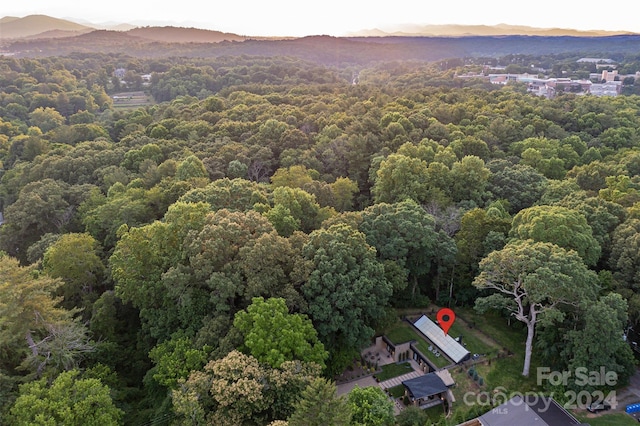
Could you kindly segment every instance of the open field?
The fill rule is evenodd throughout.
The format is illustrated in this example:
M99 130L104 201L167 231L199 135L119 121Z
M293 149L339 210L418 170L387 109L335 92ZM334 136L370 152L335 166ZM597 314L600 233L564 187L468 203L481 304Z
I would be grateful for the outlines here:
M111 97L113 101L113 107L116 109L132 109L144 106L148 106L154 104L153 99L151 95L141 91L136 92L122 92L114 94Z
M638 421L637 421L632 417L624 413L614 413L610 414L605 414L593 417L589 417L585 415L576 415L577 419L582 422L587 423L591 426L627 426L638 425Z

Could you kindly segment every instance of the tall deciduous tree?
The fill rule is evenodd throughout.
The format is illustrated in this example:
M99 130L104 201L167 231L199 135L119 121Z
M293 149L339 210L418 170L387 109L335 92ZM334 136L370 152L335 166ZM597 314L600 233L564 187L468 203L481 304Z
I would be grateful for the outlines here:
M440 240L436 227L435 219L413 200L406 200L395 204L379 203L365 209L362 215L362 222L359 229L366 235L367 243L376 248L379 259L394 261L407 270L411 284L411 296L415 297L419 281L428 274L438 257ZM445 235L441 235L442 239L450 239ZM405 287L394 290L402 291Z
M524 377L529 375L533 341L537 324L545 315L552 319L562 313L555 307L561 304L572 304L584 300L594 300L599 289L597 275L588 269L575 251L568 251L551 243L535 242L531 240L518 241L507 244L502 250L492 252L479 263L481 272L473 282L478 289L495 291L489 296L477 299L476 309L483 311L489 308L502 308L527 326L524 367L522 373Z
M99 256L99 243L87 233L70 233L62 235L45 253L43 260L43 268L46 273L55 278L61 278L64 282L62 289L63 303L66 308L83 307L90 307L91 303L98 297L96 286L102 281L104 266Z
M280 367L283 362L296 360L316 363L323 367L327 354L322 343L318 340L316 331L306 315L289 313L284 298L270 298L265 301L263 297L255 297L247 309L235 313L234 326L241 331L244 336L244 345L253 356L261 362L266 363L275 368Z
M222 359L209 362L202 371L194 371L185 383L181 384L172 394L174 410L183 424L187 425L204 423L233 426L241 424L265 424L273 420L288 418L293 412L295 403L304 389L319 376L319 367L315 364L308 364L289 361L285 362L278 368L273 369L262 365L253 357L234 350Z
M357 348L373 336L373 327L376 321L384 316L384 308L392 292L391 286L385 279L383 266L376 258L375 249L367 244L364 234L346 225L334 225L326 229L314 231L303 248L303 255L310 264L311 271L307 281L301 286L301 292L308 304L308 314L312 320L322 342L330 348Z
M575 250L583 259L586 264L592 266L596 264L600 256L601 250L600 246L593 236L591 228L582 214L575 210L559 206L535 206L521 211L513 218L510 236L517 239L532 239L536 241L553 243L567 250Z
M418 158L413 158L398 154L391 154L381 162L376 175L375 181L372 191L376 202L384 202L391 203L409 199L419 202L423 202L427 194L428 184L427 162Z
M49 337L50 333L49 327L61 327L72 322L71 312L57 306L60 300L52 296L62 283L60 280L51 278L44 274L38 275L34 266L21 267L16 259L10 257L0 252L0 362L7 370L13 370L29 355L37 358L39 354L38 342Z
M638 236L640 236L640 219L634 218L630 218L617 227L612 238L612 251L610 259L610 264L616 276L620 281L634 288L640 287L640 242Z
M562 357L569 360L567 367L569 371L574 371L579 367L585 368L589 371L598 371L603 366L607 372L615 372L617 376L616 386L625 385L635 370L635 360L630 346L623 338L623 332L628 323L627 304L620 294L610 293L597 300L582 306L582 320L577 329L567 331L566 343L562 352ZM607 387L604 383L589 383L578 388L582 389L593 390L597 388ZM570 378L570 385L576 387L576 378Z
M81 379L77 370L62 373L49 385L45 379L25 384L20 387L20 394L10 410L9 422L14 425L66 425L73 426L94 425L115 426L120 424L124 413L112 401L109 388L96 378Z

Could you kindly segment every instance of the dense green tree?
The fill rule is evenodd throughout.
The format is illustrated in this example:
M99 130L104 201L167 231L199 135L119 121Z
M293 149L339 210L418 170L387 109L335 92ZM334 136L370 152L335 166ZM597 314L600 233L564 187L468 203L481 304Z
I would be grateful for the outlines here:
M16 202L7 207L4 214L7 223L0 228L0 246L10 254L25 260L28 247L46 233L59 233L77 230L76 211L81 202L90 188L79 186L71 186L63 182L47 179L41 181L29 183L22 188Z
M376 258L375 250L367 244L365 235L345 225L334 225L326 229L314 231L303 248L303 255L310 264L311 271L307 280L301 287L301 292L308 304L308 314L313 322L320 339L326 347L334 350L338 348L357 348L373 336L374 323L383 316L385 306L392 292L391 285L384 279L384 267Z
M422 426L428 423L429 418L422 408L411 405L402 410L396 417L396 423L400 426Z
M454 163L451 169L451 178L452 182L451 193L451 198L455 201L471 201L480 206L484 204L484 200L487 196L486 190L491 173L481 158L472 155L463 157L459 162Z
M299 292L299 287L306 277L304 268L299 267L303 264L301 248L308 237L302 233L296 233L288 238L282 237L273 232L260 235L253 243L241 248L239 254L240 259L239 266L246 282L245 298L248 302L259 295L266 298L275 297L283 298L290 310L300 311L305 309L306 303Z
M273 200L273 209L269 210L266 216L273 221L274 226L278 223L280 235L289 236L292 230L299 230L308 233L320 227L321 223L331 215L331 210L325 208L321 208L313 195L301 189L282 186L274 189L272 194ZM299 225L291 230L293 224ZM276 212L270 213L276 209Z
M183 288L176 288L174 292L167 292L164 281L168 279L165 274L170 268L178 266L183 254L182 246L190 232L200 232L210 207L204 203L176 203L167 211L164 222L157 222L144 226L123 231L111 257L109 263L114 280L116 293L123 301L131 303L140 310L140 317L152 336L168 338L178 328L181 320L186 330L200 325L187 315L179 321L179 312L183 309L187 312L193 311L194 304L200 305L198 300L187 298ZM182 301L176 305L176 300ZM186 287L192 291L195 289Z
M181 180L187 180L201 178L208 178L208 174L204 165L200 159L194 155L190 155L181 162L178 166L176 173L176 179Z
M413 200L406 200L395 204L379 203L365 209L362 214L362 222L359 228L366 236L368 244L376 248L378 256L381 260L391 260L407 270L411 287L412 300L415 298L419 281L429 273L438 256L440 241L435 226L435 219ZM405 287L394 289L396 297L400 297ZM448 238L445 234L442 238Z
M316 170L309 170L303 165L293 165L293 166L278 169L271 177L271 182L273 187L278 187L285 186L291 188L303 188L307 184L312 182L317 174Z
M324 378L317 378L310 383L305 390L301 393L300 398L294 406L294 412L288 420L289 426L346 426L350 424L351 418L351 412L345 397L337 397L335 384Z
M599 371L603 366L606 372L616 372L616 382L613 387L621 386L627 383L636 370L635 366L636 362L629 344L622 338L624 330L628 323L627 304L620 294L609 293L595 302L591 301L587 306L581 306L580 324L578 329L568 330L565 340L566 344L561 354L563 358L569 360L567 367L570 371L575 371L579 367L584 368L588 371ZM590 383L577 383L574 376L568 385L578 391L583 390L592 391L599 388L612 388L601 383L595 385Z
M520 239L532 239L536 241L549 242L569 250L575 250L583 259L587 265L595 265L600 257L601 251L600 246L593 236L591 228L582 214L578 211L559 206L535 206L521 211L514 217L509 235L513 238Z
M394 412L393 403L385 394L382 389L376 386L362 388L356 385L348 394L348 403L351 409L352 413L351 425L358 426L370 425L377 426L394 425Z
M184 336L174 335L171 339L163 342L154 347L149 353L149 357L154 363L153 378L159 383L171 389L175 388L181 379L186 380L191 371L200 370L205 364L208 358L207 347L199 348L194 348L192 339Z
M194 188L181 197L179 201L188 202L206 202L210 204L212 210L218 210L224 208L230 210L245 211L253 209L253 206L258 203L266 203L269 192L266 186L243 179L231 179L225 178L213 181L203 188Z
M451 285L456 285L455 289L450 289L451 295L455 292L458 298L462 298L465 288L471 287L471 282L478 272L479 262L493 250L502 248L499 243L506 243L508 233L511 226L511 219L501 203L497 203L486 209L475 208L468 211L461 218L459 231L454 236L457 249L457 267L456 271L459 277L456 283Z
M57 111L53 108L47 107L41 107L33 110L29 115L31 125L35 126L39 128L45 133L60 126L64 124L65 118Z
M354 181L346 177L340 177L330 184L330 188L333 196L333 205L337 211L349 211L353 209L354 205L354 197L358 192L358 184Z
M577 211L584 215L588 223L592 230L593 236L602 248L603 255L601 259L608 259L611 246L611 235L616 228L624 219L626 215L624 208L619 204L607 201L599 197L590 197L585 191L576 191L571 194L564 197L555 204Z
M376 202L382 202L391 203L409 199L419 202L425 201L427 186L427 163L423 160L417 158L413 158L398 154L391 154L381 162L376 175L375 181L372 191Z
M63 299L63 306L69 309L76 307L89 307L98 295L98 287L103 282L104 266L100 257L100 250L99 245L95 239L87 234L68 233L63 235L51 246L46 250L42 263L44 272L53 277L62 279L65 284L61 287Z
M311 322L304 314L289 314L284 298L270 298L265 301L263 297L255 297L247 308L235 314L234 325L244 336L244 345L250 354L262 363L266 363L274 368L279 368L283 362L297 360L308 363L313 362L323 367L327 354L322 343L318 341L317 334Z
M618 226L615 230L612 236L611 256L609 262L615 277L624 287L628 287L634 289L640 289L640 260L639 256L640 252L640 240L638 237L640 234L640 219L634 218L630 218Z
M50 384L44 379L22 385L20 389L20 394L11 409L9 415L10 424L21 425L57 425L61 424L73 426L88 425L120 425L124 412L115 405L110 394L110 389L96 378L81 378L77 370L62 373Z
M547 179L540 173L531 167L523 164L510 165L505 162L507 164L497 163L489 164L488 166L492 172L489 182L488 190L498 199L506 199L509 203L509 211L513 213L518 212L522 209L530 207L539 200L547 184Z
M474 279L474 285L480 290L494 290L492 295L476 299L476 309L483 311L489 308L504 308L519 321L523 322L527 328L524 365L522 375L527 377L529 373L534 337L537 323L543 319L552 320L562 313L556 307L562 304L569 304L594 300L599 289L597 275L588 269L576 252L566 250L554 244L529 240L517 240L508 244L501 250L492 252L480 262L481 273Z

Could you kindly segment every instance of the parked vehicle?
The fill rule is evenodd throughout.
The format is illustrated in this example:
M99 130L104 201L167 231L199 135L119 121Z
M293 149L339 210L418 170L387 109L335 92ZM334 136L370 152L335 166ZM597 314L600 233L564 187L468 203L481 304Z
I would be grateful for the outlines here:
M610 409L611 409L611 405L607 402L606 401L603 401L599 402L595 402L591 404L587 407L587 410L593 413L595 413L601 411L606 411Z

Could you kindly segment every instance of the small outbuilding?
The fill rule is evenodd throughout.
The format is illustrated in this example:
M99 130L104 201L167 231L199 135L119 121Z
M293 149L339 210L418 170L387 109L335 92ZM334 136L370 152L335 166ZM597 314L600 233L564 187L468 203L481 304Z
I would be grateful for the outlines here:
M413 404L421 408L428 408L442 403L445 399L448 391L448 387L438 375L434 373L430 373L415 378L403 381L402 384L405 388L405 394Z

